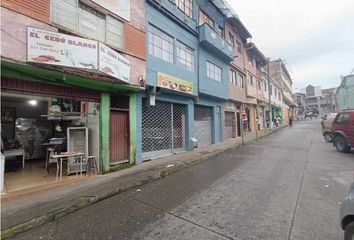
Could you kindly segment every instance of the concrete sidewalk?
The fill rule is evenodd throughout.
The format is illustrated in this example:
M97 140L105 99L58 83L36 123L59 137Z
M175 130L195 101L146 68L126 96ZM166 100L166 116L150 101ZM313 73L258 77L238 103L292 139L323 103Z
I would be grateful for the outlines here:
M57 184L33 192L29 191L13 196L2 196L1 223L1 238L4 239L62 217L70 213L117 194L121 192L156 180L174 172L200 162L225 151L236 148L242 145L241 138L225 140L224 142L215 144L202 149L197 149L193 151L180 153L146 162L140 165L105 175L101 175L88 177L84 177L79 181L63 185ZM283 127L279 127L271 131L262 129L257 135L249 133L245 134L245 143L249 143L259 138L270 134L278 130Z

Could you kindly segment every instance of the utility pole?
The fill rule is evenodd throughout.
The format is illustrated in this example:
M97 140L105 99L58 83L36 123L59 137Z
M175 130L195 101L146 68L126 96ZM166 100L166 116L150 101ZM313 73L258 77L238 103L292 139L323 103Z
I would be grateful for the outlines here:
M267 58L267 72L268 86L268 90L269 106L269 128L271 131L272 127L272 117L271 119L272 113L271 98L271 94L270 89L271 91L270 75L270 68L269 70L270 66L269 67L270 63L270 58Z

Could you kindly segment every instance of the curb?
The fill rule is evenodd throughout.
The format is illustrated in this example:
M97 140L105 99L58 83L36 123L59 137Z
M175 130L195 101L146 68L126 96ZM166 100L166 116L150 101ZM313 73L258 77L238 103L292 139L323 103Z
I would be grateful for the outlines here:
M17 225L8 228L0 231L0 239L7 239L15 236L26 231L39 227L45 224L59 219L69 214L79 210L87 207L96 203L114 196L131 189L135 187L141 186L155 181L165 177L186 168L200 163L219 154L239 148L245 145L248 145L260 139L268 136L276 132L281 129L287 126L283 126L276 129L266 133L264 135L256 137L256 138L248 141L243 144L242 143L231 146L224 149L220 149L208 154L196 157L189 161L180 161L183 163L176 166L170 167L166 167L159 170L159 174L156 174L148 179L135 182L133 182L125 186L116 188L116 189L94 196L82 197L75 203L69 206L58 209L33 218Z

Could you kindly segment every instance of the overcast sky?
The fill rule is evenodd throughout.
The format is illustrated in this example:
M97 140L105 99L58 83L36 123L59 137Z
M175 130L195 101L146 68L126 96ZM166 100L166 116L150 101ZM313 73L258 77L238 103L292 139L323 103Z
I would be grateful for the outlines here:
M354 0L299 0L295 1L287 0L228 0L246 27L252 35L252 40L266 56L275 59L281 58L285 60L288 69L293 79L293 90L297 91L297 88L305 88L308 84L317 85L323 88L338 87L341 81L339 76L348 74L354 69Z

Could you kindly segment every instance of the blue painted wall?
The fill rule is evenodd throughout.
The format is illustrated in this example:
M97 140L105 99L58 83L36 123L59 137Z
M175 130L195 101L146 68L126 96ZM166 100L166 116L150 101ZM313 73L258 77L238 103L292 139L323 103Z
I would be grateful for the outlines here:
M153 7L152 7L150 3L146 2L145 6L147 22L146 20L147 29L152 25L156 27L164 32L174 38L174 62L170 63L163 60L155 57L148 52L147 57L147 83L152 86L156 86L157 72L162 72L166 74L180 78L187 81L193 82L193 95L198 95L198 37L187 31L169 18ZM182 68L177 65L176 52L176 42L177 40L194 49L194 72L189 71ZM148 42L149 32L147 30L147 47L146 49L148 50Z
M207 51L209 50L202 47L199 50L199 91L200 93L209 95L220 98L226 100L229 98L229 81L228 77L229 73L228 74L229 69L228 64L219 58ZM221 82L211 79L207 77L207 61L209 61L222 69L222 80Z

